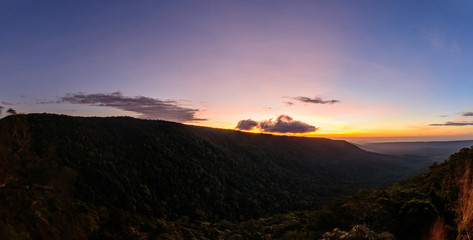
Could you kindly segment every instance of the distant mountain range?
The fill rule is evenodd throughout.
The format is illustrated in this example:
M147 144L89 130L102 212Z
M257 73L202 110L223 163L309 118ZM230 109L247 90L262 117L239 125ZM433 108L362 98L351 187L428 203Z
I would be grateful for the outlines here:
M473 146L473 140L462 140L460 141L440 141L418 142L391 142L375 143L359 144L358 146L365 150L380 153L394 155L414 155L421 156L436 157L440 160L445 160L452 154L458 151L463 148Z
M0 239L172 239L207 238L212 239L232 237L246 239L250 237L259 238L245 227L253 226L250 219L262 219L295 211L317 210L339 196L353 194L359 189L386 185L402 179L426 162L422 159L380 154L366 151L348 142L319 138L277 136L191 126L163 121L140 120L127 117L87 118L48 114L13 115L0 120ZM334 220L327 220L327 226L334 226ZM300 223L298 227L310 225Z
M420 173L426 170L428 166L435 162L441 163L447 160L449 156L463 148L473 146L473 140L463 140L461 141L440 141L418 142L392 142L374 143L358 144L359 147L365 150L378 153L397 156L410 159L414 162L418 164L418 169L408 173L408 175L412 175Z

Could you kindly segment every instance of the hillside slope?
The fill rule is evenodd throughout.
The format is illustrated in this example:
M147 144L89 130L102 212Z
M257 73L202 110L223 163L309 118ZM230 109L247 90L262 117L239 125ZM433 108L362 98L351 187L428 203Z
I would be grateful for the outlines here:
M295 212L287 215L279 215L264 219L247 221L227 228L234 229L228 236L243 236L243 238L264 239L312 239L335 240L358 240L362 239L379 240L385 239L420 240L468 240L473 236L473 148L465 148L454 154L444 163L431 166L429 171L390 186L373 190L360 190L352 196L335 199L322 209L314 211Z
M226 221L235 222L298 210L317 209L334 197L352 193L357 189L387 184L400 179L407 168L402 158L366 152L348 142L317 138L302 138L243 133L235 131L189 126L170 122L141 120L125 117L101 118L84 118L45 114L14 115L0 120L0 234L20 239L94 239L146 238L170 231L169 226L190 226L196 223Z

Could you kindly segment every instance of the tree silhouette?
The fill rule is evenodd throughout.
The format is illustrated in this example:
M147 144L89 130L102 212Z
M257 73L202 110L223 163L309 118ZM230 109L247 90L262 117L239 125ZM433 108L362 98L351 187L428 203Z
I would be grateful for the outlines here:
M15 110L11 108L10 108L5 112L11 115L16 115L17 114L16 110Z

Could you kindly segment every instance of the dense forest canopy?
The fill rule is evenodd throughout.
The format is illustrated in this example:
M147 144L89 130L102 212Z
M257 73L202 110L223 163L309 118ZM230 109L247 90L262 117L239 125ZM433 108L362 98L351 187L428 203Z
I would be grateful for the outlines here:
M445 205L456 200L455 175L444 178L445 172L437 169L458 169L447 163L432 167L431 172L382 190L359 192L352 197L333 201L326 207L318 210L336 197L354 193L359 189L385 185L401 179L417 165L404 158L367 152L347 142L320 138L286 137L198 127L163 121L140 120L127 117L87 118L47 114L20 114L0 119L0 233L3 239L106 239L192 238L253 238L318 237L338 226L348 232L356 224L368 225L375 231L386 231L405 238L404 234L413 228L427 231L428 224L440 216L454 229L453 214ZM417 226L420 221L426 225Z

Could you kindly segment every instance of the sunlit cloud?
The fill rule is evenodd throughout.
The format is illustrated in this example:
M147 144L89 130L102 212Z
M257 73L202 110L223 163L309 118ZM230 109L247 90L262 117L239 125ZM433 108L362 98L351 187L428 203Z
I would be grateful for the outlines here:
M314 132L318 130L316 127L301 121L294 120L292 117L285 115L280 115L274 120L272 119L260 121L250 120L252 119L243 120L239 121L235 128L239 130L246 130L248 131L256 129L262 132L273 133L307 133Z
M140 118L147 119L158 119L181 122L203 121L207 119L197 118L196 115L199 111L199 109L195 109L179 106L177 102L172 100L161 100L148 97L140 96L133 97L125 96L120 92L115 92L110 94L106 93L88 94L79 93L67 94L59 99L58 101L52 102L38 102L39 104L62 103L81 104L85 105L110 107L122 110L138 113Z

